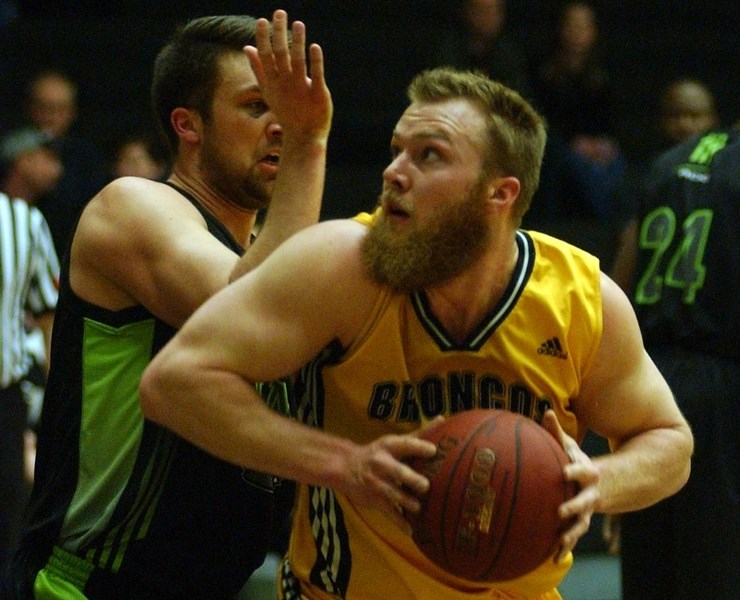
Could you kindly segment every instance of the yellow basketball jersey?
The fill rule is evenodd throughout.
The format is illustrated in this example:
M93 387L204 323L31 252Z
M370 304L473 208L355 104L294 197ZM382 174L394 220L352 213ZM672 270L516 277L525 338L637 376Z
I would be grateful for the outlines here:
M513 277L502 299L463 344L454 343L429 309L424 292L405 294L383 291L366 326L350 348L331 347L302 370L299 384L301 420L361 444L385 434L411 432L440 414L449 415L472 408L497 408L518 412L540 422L545 411L551 407L568 434L579 440L584 436L570 408L570 398L578 396L581 380L589 368L599 345L602 325L599 264L596 258L564 242L536 232L517 231L519 258ZM281 570L279 587L285 600L343 598L350 600L561 598L555 589L570 568L572 556L558 564L551 559L526 576L507 582L484 584L458 579L428 561L413 542L380 513L353 506L344 496L327 488L300 486L289 550Z

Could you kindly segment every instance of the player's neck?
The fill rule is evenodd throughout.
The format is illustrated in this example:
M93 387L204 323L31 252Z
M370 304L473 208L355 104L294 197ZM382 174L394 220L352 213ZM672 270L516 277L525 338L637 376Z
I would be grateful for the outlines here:
M470 334L493 309L500 300L508 286L518 258L518 248L514 239L503 244L492 245L481 258L463 273L442 285L425 290L432 312L445 328L448 333L459 342L464 341Z
M199 179L190 177L174 170L168 181L189 194L204 208L209 212L229 231L236 241L246 248L249 244L250 235L256 219L257 211L248 210L221 196L209 186Z

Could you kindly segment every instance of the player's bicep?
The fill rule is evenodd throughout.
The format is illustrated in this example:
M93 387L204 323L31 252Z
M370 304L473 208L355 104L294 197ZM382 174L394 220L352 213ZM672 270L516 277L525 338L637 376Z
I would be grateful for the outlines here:
M606 276L602 276L603 322L602 338L593 366L583 383L579 396L574 402L579 418L588 428L618 444L620 440L629 438L637 431L643 430L647 424L657 425L665 406L671 402L671 393L662 376L645 350L638 322L630 303L619 287Z
M147 252L141 252L138 259L141 270L139 277L127 277L128 288L134 297L151 312L175 327L181 326L190 315L210 297L227 285L229 274L238 259L238 255L219 242L207 229L196 222L190 221L185 223L179 232L170 234L151 246Z
M337 292L336 271L322 267L327 263L314 254L309 256L303 244L289 241L258 268L231 284L205 303L184 326L180 336L189 343L200 348L200 360L203 366L234 372L252 381L268 380L291 374L312 358L337 336L337 316L340 310L341 294Z
M106 188L92 201L83 214L73 248L72 283L76 292L87 300L113 310L140 304L171 325L178 326L207 298L228 283L228 274L237 260L237 255L225 247L208 232L205 222L195 208L170 189L159 184L119 181Z

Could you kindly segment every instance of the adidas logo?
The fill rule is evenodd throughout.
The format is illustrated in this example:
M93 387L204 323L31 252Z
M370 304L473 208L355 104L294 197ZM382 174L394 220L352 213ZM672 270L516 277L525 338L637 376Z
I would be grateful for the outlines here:
M553 337L542 343L537 351L538 354L542 354L566 360L569 356L563 350L558 337Z

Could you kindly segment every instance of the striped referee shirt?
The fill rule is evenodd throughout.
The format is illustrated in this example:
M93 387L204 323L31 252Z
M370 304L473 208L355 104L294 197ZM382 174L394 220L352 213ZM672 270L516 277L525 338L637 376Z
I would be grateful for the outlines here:
M23 200L10 198L0 191L0 390L22 380L27 374L33 361L26 348L25 310L37 315L55 310L58 295L59 265L49 228L41 212Z

